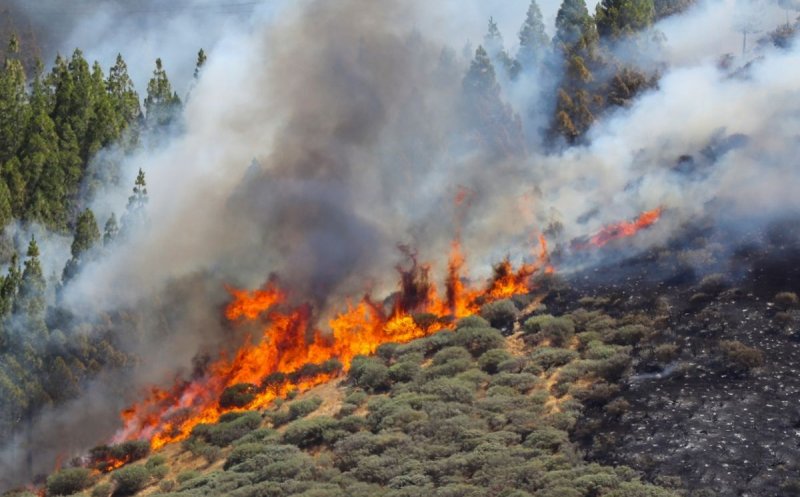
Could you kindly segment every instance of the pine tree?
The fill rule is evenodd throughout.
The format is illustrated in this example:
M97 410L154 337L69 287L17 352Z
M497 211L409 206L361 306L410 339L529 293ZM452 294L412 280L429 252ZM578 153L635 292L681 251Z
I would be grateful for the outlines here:
M90 209L85 209L79 216L77 220L71 251L72 256L65 266L62 276L62 282L66 283L76 275L82 264L86 261L88 253L100 239L100 234L94 214Z
M0 317L7 315L11 312L18 292L21 281L21 270L17 253L14 253L9 264L6 276L1 280L0 289Z
M585 49L590 46L594 40L594 25L588 11L586 4L584 0L563 0L556 17L556 41L560 43L568 51L572 51L576 46L581 49Z
M595 21L600 38L613 40L642 30L652 25L655 15L655 8L653 0L602 0L596 7Z
M146 120L149 127L156 127L168 125L173 121L180 107L181 103L179 98L172 88L166 72L163 67L161 59L156 59L156 67L152 77L148 84L147 92L147 96L145 100Z
M43 344L48 335L48 331L45 321L45 298L46 284L39 259L40 253L35 239L31 238L27 252L27 257L21 277L18 294L14 304L14 312L20 316L16 323L17 329L15 335L20 337L20 344Z
M503 68L506 74L510 79L514 79L521 69L517 61L513 60L508 54L504 47L504 40L494 19L490 17L488 24L487 32L484 38L484 47L490 58L493 62Z
M207 56L204 50L201 48L198 53L197 57L196 66L194 72L194 79L198 79L207 60Z
M520 46L517 57L523 67L528 68L538 66L542 61L549 47L549 41L546 33L542 15L536 0L532 0L527 12L526 19L520 30L519 35Z
M11 197L11 192L6 183L6 181L0 174L0 235L2 232L4 227L13 220L13 211Z
M139 98L128 72L127 66L121 54L117 54L115 65L110 69L107 81L107 87L110 98L114 107L116 116L120 119L119 125L121 129L137 124L142 114Z
M110 245L115 239L119 232L119 227L116 216L113 212L109 218L106 222L104 227L103 242L104 246Z
M475 133L488 152L501 155L519 155L524 154L524 142L519 118L513 114L510 108L504 104L500 97L500 87L497 81L493 64L487 52L479 45L469 69L462 82L465 114L464 119L471 131Z
M84 162L88 162L101 148L109 144L119 136L123 125L122 121L116 114L112 99L106 89L105 77L99 64L95 63L92 70L91 83L91 94L92 106L87 128L85 139L82 145L81 154Z
M27 109L26 78L22 63L18 60L19 44L16 37L12 36L9 44L7 57L0 73L0 164L6 163L14 157L22 143L25 124L27 120Z
M128 231L135 226L143 224L146 220L146 215L145 208L148 202L148 195L145 176L143 170L139 169L138 175L133 188L133 195L129 196L126 213L122 221L122 226L123 230Z

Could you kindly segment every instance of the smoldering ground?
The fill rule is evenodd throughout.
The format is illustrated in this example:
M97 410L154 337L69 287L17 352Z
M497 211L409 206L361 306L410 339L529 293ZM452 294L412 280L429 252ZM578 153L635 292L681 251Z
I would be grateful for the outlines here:
M553 151L541 148L539 138L525 156L498 156L476 146L470 135L476 126L465 121L461 80L470 60L443 57L442 33L430 33L428 16L441 10L419 3L348 0L340 2L309 1L281 11L280 22L256 22L253 29L228 32L209 49L210 59L184 110L185 130L156 149L143 149L125 160L128 178L140 168L146 170L150 195L148 224L91 264L64 290L62 305L81 316L126 312L136 315L126 347L141 361L121 375L100 376L82 398L41 415L2 457L2 475L10 482L25 474L25 453L34 453L34 472L51 471L56 451L74 455L111 437L119 408L134 399L143 385L172 382L177 375L190 375L194 356L235 344L239 338L221 320L219 311L226 299L224 283L254 288L275 271L298 299L313 301L317 315L335 311L344 299L370 290L381 297L393 289L398 242L408 243L443 270L449 243L457 233L454 195L463 189L471 194L458 228L476 278L487 276L488 265L509 252L518 260L532 252L531 235L557 222L564 228L552 234L552 241L566 246L571 239L661 205L669 215L632 243L639 248L663 242L677 228L701 215L724 223L756 223L798 207L793 195L799 179L793 163L799 101L793 88L799 51L766 48L749 68L738 73L716 67L718 45L706 47L707 55L664 71L659 86L595 124L587 144ZM506 87L501 96L519 112L544 113L544 109L523 100L532 92ZM736 134L748 137L741 145L711 158L703 153L715 139ZM125 192L103 191L93 200L100 210L125 201ZM679 158L689 154L703 168L675 169ZM53 425L76 435L53 445ZM519 81L548 87L533 71ZM703 3L683 16L705 15ZM707 26L710 32L729 29L729 23ZM670 59L657 46L651 58ZM515 3L521 20L528 2ZM458 48L464 41L452 37L446 43ZM686 35L673 28L675 38Z

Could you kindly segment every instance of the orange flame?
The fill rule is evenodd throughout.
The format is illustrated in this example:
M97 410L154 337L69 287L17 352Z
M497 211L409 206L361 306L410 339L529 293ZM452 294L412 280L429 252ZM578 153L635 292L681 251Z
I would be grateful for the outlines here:
M648 228L658 222L663 212L663 208L659 207L652 210L646 211L641 214L633 221L623 221L606 226L597 233L589 237L588 241L573 242L573 247L579 249L585 249L591 247L602 247L612 241L633 236L642 230Z
M483 303L532 290L531 277L538 271L551 271L544 238L540 236L540 249L536 262L514 269L509 261L502 261L486 289L471 288L463 275L467 262L458 241L453 241L449 258L444 297L440 296L435 286L429 279L430 265L417 264L415 254L406 251L413 264L409 270L400 269L400 291L389 310L365 296L356 304L349 303L343 311L328 321L328 334L313 327L312 308L307 305L295 306L288 310L275 308L286 301L286 294L272 281L260 290L248 291L229 288L232 299L225 310L226 317L233 322L262 320L267 324L258 340L247 340L233 356L223 354L208 367L204 375L191 381L179 381L169 390L153 387L145 399L121 412L124 426L114 438L115 442L136 439L148 439L153 449L186 438L197 424L215 422L224 412L248 409L264 409L275 399L293 390L303 391L330 380L349 368L354 356L373 354L382 343L403 343L452 327L454 320L477 312ZM242 383L254 385L252 399L243 407L220 406L219 398L226 388ZM332 358L341 362L341 369L326 366Z

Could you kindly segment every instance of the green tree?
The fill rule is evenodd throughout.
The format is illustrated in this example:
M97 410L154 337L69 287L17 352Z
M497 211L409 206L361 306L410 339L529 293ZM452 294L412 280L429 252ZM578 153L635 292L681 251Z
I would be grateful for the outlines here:
M594 40L594 24L588 10L584 0L564 0L559 9L556 18L556 41L561 44L569 50L576 46L584 49L589 47Z
M11 201L11 192L6 183L6 180L0 175L0 234L5 226L13 220L13 209Z
M148 202L148 193L146 183L145 174L140 168L133 188L133 195L129 196L126 212L122 220L123 230L129 230L136 225L140 225L145 222L146 218L145 208Z
M46 298L45 294L46 284L39 258L40 254L38 245L32 236L27 251L27 257L21 277L18 294L14 304L14 312L21 317L17 321L17 328L15 336L19 337L20 344L31 343L43 343L48 335L48 330L45 322ZM32 356L30 362L36 362L36 358Z
M146 118L148 126L153 127L164 126L171 123L179 110L181 103L179 98L173 90L160 58L156 60L156 66L151 79L148 84L147 92L147 96L145 100Z
M106 222L104 226L103 242L104 246L107 246L114 241L119 232L119 227L116 216L113 212L109 218Z
M510 108L504 104L500 97L500 87L497 82L494 67L488 53L479 45L469 69L462 82L464 102L465 119L470 133L474 134L488 152L503 155L519 155L524 154L524 142L519 118L513 114Z
M92 70L91 89L92 108L90 114L85 138L83 143L81 153L83 160L87 162L103 147L109 144L119 136L124 124L123 120L116 115L116 110L111 95L107 92L104 74L100 65L95 63Z
M194 79L198 79L202 72L202 70L207 60L207 56L204 50L201 48L198 53L197 57L196 66L194 72Z
M127 66L121 54L118 54L114 66L110 69L106 85L113 106L115 110L115 114L120 120L120 127L122 128L133 125L138 122L142 114L139 97L136 91L133 83L128 73Z
M549 40L546 34L542 15L536 0L532 0L527 12L526 19L521 28L519 34L520 45L517 57L523 67L534 67L540 64L549 47Z
M615 39L626 36L649 27L653 22L655 14L654 0L603 0L596 6L595 20L599 36L605 39Z
M499 65L505 70L507 75L512 79L519 73L520 67L518 63L510 57L504 47L504 40L494 19L490 17L488 23L487 32L484 38L484 46L491 59L494 63Z
M81 265L86 259L86 255L100 239L100 234L95 217L91 209L85 209L79 216L77 220L71 251L72 256L65 266L61 280L65 283L74 277Z
M0 76L0 164L7 162L14 157L22 143L27 113L26 75L22 64L18 58L19 52L19 44L16 36L12 36L9 43L8 52Z
M10 313L13 307L21 281L22 274L17 253L13 253L6 275L0 282L0 317Z

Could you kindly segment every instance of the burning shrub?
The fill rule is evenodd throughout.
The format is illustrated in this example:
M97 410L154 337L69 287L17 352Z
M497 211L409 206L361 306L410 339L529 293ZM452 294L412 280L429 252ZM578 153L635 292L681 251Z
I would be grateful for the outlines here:
M277 391L287 380L287 375L281 372L275 372L268 375L262 380L261 385L261 390L268 390Z
M492 327L505 330L511 330L514 322L518 315L518 311L514 303L508 299L497 300L483 305L480 310L480 315L489 322Z
M77 493L91 485L91 471L86 468L67 468L59 471L49 476L46 482L47 495L71 495Z
M105 445L96 447L90 450L90 458L92 467L105 473L120 463L127 464L142 459L148 455L150 451L150 445L148 441L142 440L133 440L110 446Z
M238 383L223 390L219 400L219 406L225 409L236 408L242 408L247 406L254 400L257 393L257 386L249 383Z
M511 355L506 350L501 348L488 350L480 356L478 362L482 370L490 374L494 374L498 372L499 365L505 361L511 359Z
M537 341L547 341L554 346L563 346L571 339L575 332L575 324L569 317L555 317L548 314L533 317L527 320L524 325L524 331L528 334L534 334Z
M133 495L146 486L151 476L149 471L143 466L140 465L136 466L126 466L114 472L112 478L116 485L114 495L122 496Z
M479 328L470 327L458 329L453 335L454 343L465 348L471 353L473 357L478 357L490 349L501 348L504 344L503 336L496 329L490 328Z
M729 372L737 374L744 374L764 364L764 353L758 349L748 346L738 341L720 341L720 349L725 363L723 367Z

